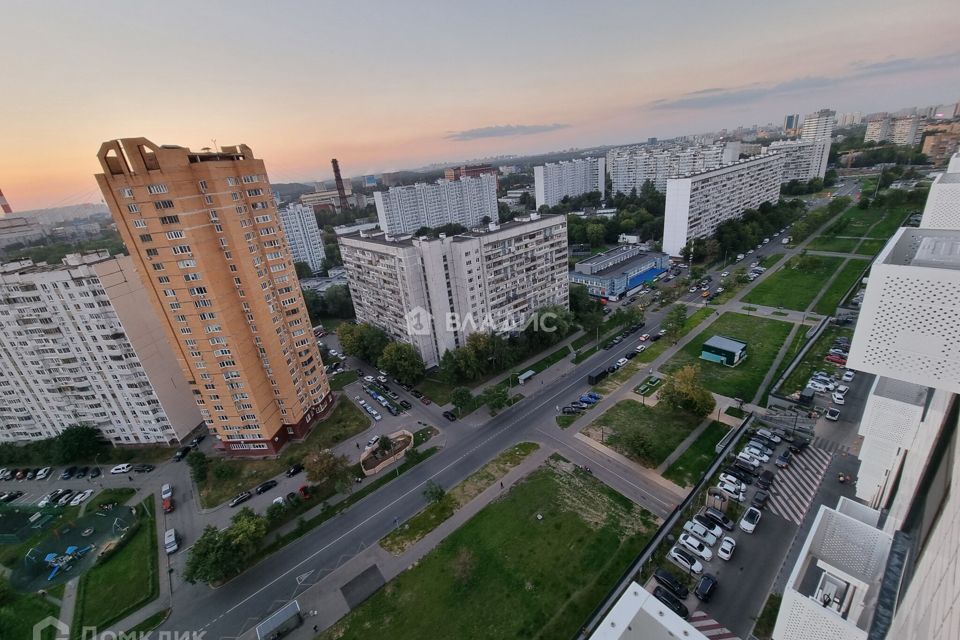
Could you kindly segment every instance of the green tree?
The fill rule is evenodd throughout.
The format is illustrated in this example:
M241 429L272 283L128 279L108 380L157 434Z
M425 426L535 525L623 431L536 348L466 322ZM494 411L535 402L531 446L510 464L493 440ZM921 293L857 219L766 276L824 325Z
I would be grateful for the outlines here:
M228 543L241 557L248 557L255 552L266 535L268 530L268 525L265 517L252 511L249 507L244 507L232 517L230 527L225 531Z
M342 319L351 319L355 317L355 312L349 287L345 285L335 285L328 288L324 294L323 301L326 312L330 317Z
M500 385L494 385L485 390L483 394L483 398L484 402L492 412L490 413L495 413L506 406L509 399L507 388Z
M310 278L314 275L309 263L299 261L294 263L296 274L299 279Z
M207 525L200 536L196 539L190 548L183 574L184 579L192 585L198 582L215 583L235 573L239 564L246 560L235 554L224 533L211 525Z
M100 432L94 427L87 425L74 425L66 428L56 437L53 449L53 460L58 464L64 464L76 461L85 461L92 460L101 449L102 445L100 438Z
M665 402L667 406L699 416L707 416L715 406L715 402L711 393L699 382L699 368L693 365L688 365L676 371L664 381L659 392L660 401Z
M377 363L385 348L390 341L386 334L380 329L367 323L356 324L344 323L337 327L338 338L346 354L358 357L372 364Z
M186 456L186 461L191 471L191 476L195 483L199 484L206 480L209 470L210 465L209 460L205 454L198 450L193 450Z
M605 242L606 234L606 229L604 225L599 223L590 223L586 225L586 234L587 240L591 246L596 247L602 246Z
M473 396L470 389L461 386L454 388L451 392L451 402L457 411L458 415L462 415L463 410L473 403Z
M380 369L385 371L395 378L406 384L415 384L423 378L425 370L424 362L414 347L408 343L396 342L391 342L384 349L382 354L377 363Z
M423 493L424 497L431 502L436 503L440 502L445 497L446 493L444 489L438 484L432 480L428 480L422 493Z
M305 305L307 309L309 319L313 327L322 323L322 319L325 313L325 310L322 298L314 291L307 289L303 289L302 293Z
M350 462L346 456L333 453L330 449L322 448L317 448L307 454L303 461L308 480L317 484L331 483L336 486L349 480L351 475Z
M869 209L871 205L871 201L869 197L865 195L862 195L857 205L859 209L864 210Z
M668 312L664 319L662 325L666 332L666 337L670 340L672 344L676 344L682 336L687 318L687 309L686 305L680 304L675 304Z
M378 442L378 449L382 455L387 455L392 451L393 447L393 441L389 436L384 434L380 438Z
M629 424L618 431L616 438L624 447L638 458L646 461L652 459L653 451L653 443L649 434L642 426L635 424Z

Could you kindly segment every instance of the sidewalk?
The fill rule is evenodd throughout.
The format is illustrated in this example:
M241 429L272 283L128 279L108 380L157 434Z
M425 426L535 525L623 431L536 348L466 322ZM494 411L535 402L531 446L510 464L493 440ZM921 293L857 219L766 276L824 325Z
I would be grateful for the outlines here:
M542 446L502 478L503 488L496 482L438 526L399 557L395 557L377 545L366 548L329 574L309 586L295 597L304 616L304 622L287 636L292 640L312 640L316 634L332 626L352 609L343 591L349 591L356 607L367 597L404 571L414 566L448 536L489 504L503 495L515 484L541 465L554 450ZM255 627L251 627L237 640L257 640ZM362 589L363 595L356 595L350 587ZM308 576L302 583L307 584Z
M573 436L578 440L586 444L610 458L627 467L647 481L656 484L674 494L678 504L688 492L674 483L662 477L656 470L645 467L609 447L586 435L578 432Z

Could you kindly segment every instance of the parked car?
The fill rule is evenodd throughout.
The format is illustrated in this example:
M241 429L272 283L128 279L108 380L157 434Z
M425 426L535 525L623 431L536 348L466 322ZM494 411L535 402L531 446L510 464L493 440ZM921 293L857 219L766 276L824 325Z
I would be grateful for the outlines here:
M162 485L160 494L162 499L166 499L172 497L173 493L172 491L172 487L168 482Z
M680 535L678 542L691 552L704 560L708 561L712 559L713 553L703 541L689 534L685 533Z
M689 611L685 605L675 596L668 590L661 586L656 586L653 592L653 596L665 605L678 616L686 620L689 615Z
M769 470L764 470L760 475L757 481L757 485L763 489L768 489L772 484L775 477L773 471Z
M759 490L755 492L752 498L751 505L756 508L761 510L765 507L766 503L770 496L768 492L763 490Z
M841 414L839 410L835 408L831 407L827 411L824 417L828 420L833 421L838 421Z
M704 511L704 516L708 518L727 531L733 531L735 526L734 523L725 513L718 509L713 507L707 507Z
M583 410L579 408L571 406L565 406L561 408L561 413L564 415L576 415L578 414Z
M67 489L60 495L56 505L61 506L66 506L70 501L72 499L73 491L69 489Z
M304 465L297 463L287 469L285 473L286 477L292 477L300 473L304 470Z
M719 480L722 482L728 483L734 486L740 487L742 491L746 489L745 484L737 477L727 473L723 472L719 475Z
M696 574L702 573L703 569L703 565L689 552L675 545L668 553L670 559L689 572Z
M654 580L670 591L677 597L682 600L686 598L689 594L688 588L681 583L677 578L667 571L661 568L657 568L653 574Z
M615 363L618 368L623 366L627 364L628 363L628 359L624 357L619 358Z
M185 446L178 449L175 454L173 458L174 462L178 462L184 459L190 452L192 450L190 446Z
M717 543L717 536L711 533L706 527L699 523L691 520L686 522L683 526L684 531L694 536L703 542L709 547L711 547Z
M420 396L420 401L425 405L429 405L433 402L425 395Z
M278 484L277 480L270 479L262 483L255 488L255 492L259 495L264 493L277 486Z
M782 429L777 428L770 431L775 435L780 436L781 440L790 443L794 442L794 437Z
M650 336L650 334L645 334L647 333L643 334L639 338L641 342L643 342L649 340Z
M841 378L843 382L852 382L855 376L855 372L851 370L848 370L843 373L842 378Z
M646 350L646 345L639 345L635 348L635 352L639 354Z
M750 466L754 469L758 468L761 464L760 460L755 457L744 451L741 451L737 456L736 460Z
M137 473L145 473L152 472L155 468L155 466L151 464L138 464L133 467L133 471Z
M89 489L77 494L76 494L70 502L70 506L78 506L87 499L93 494L93 490Z
M189 446L194 449L198 447L201 442L206 438L206 434L198 434L189 442Z
M248 491L244 491L237 495L228 503L230 507L235 507L252 498L252 494Z
M772 456L774 452L774 449L770 447L768 442L759 438L755 438L748 441L747 446L757 449L763 453L768 456Z
M792 455L789 450L780 454L776 460L775 463L778 468L787 468L789 465L792 458Z
M400 399L399 403L404 409L408 410L412 408L412 404L409 401Z
M46 467L39 470L36 475L36 480L42 480L47 478L51 474L52 468L50 467Z
M747 533L753 533L761 518L761 511L754 507L750 507L741 519L739 525L740 529Z
M707 603L711 598L717 587L718 581L716 577L710 574L703 574L700 578L694 591L694 595L700 600Z
M447 419L447 420L452 422L457 420L457 419L456 415L452 412L448 410L444 411L442 415Z
M770 456L766 452L762 450L757 447L748 445L742 451L750 455L764 463L769 462Z
M718 558L729 561L731 558L736 547L736 541L732 538L726 535L721 542L717 550L717 554Z
M704 527L712 535L719 540L723 534L723 530L716 522L702 514L697 514L692 517L693 521Z
M172 497L170 497L162 500L162 508L165 513L172 513L174 510L174 501Z
M756 431L756 435L757 435L771 442L778 444L782 441L782 438L771 431L770 430L761 428Z
M60 480L69 480L76 473L77 467L71 466L64 469L60 476ZM128 467L131 465L125 465Z
M102 472L100 467L98 466L92 468L90 472L89 477L90 479L94 479L100 476Z
M802 440L798 442L790 445L789 450L792 454L796 455L799 454L809 446L809 441Z
M10 503L24 495L24 491L12 491L4 494L0 500L5 503Z
M742 502L745 500L745 491L741 489L741 485L735 485L721 481L718 483L716 488L733 499Z
M754 465L742 460L738 459L733 462L734 468L742 473L748 474L754 477L759 475L760 473L758 466Z
M133 467L129 464L125 463L116 466L111 469L111 474L118 474L129 473Z
M734 465L725 468L723 472L736 478L746 485L751 485L754 481L754 474L745 471Z

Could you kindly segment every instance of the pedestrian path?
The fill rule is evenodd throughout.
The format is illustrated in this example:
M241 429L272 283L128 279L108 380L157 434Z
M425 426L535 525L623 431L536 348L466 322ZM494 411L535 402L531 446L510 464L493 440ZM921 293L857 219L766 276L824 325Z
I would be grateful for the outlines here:
M696 611L690 615L688 622L701 633L712 640L740 640L737 636L703 611Z
M846 454L851 452L851 448L849 446L840 444L825 438L815 436L811 441L812 445L832 453L841 453Z
M799 526L817 493L833 454L815 446L809 446L803 452L792 457L788 468L779 470L776 474L775 479L770 491L768 506L771 512Z

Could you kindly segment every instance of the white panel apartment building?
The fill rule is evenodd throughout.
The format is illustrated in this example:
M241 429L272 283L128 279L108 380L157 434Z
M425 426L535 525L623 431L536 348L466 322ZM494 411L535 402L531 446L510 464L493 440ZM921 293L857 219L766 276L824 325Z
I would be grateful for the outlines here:
M754 209L764 202L776 203L779 198L784 159L778 154L774 153L742 160L737 163L691 176L667 180L664 234L662 250L670 255L677 255L693 239L709 237L723 221L740 218L746 209Z
M665 190L668 179L701 172L736 162L739 158L742 143L736 141L723 143L686 145L622 147L610 150L607 155L607 162L611 180L613 193L630 194L633 189L640 191L646 181L650 180L661 193Z
M794 594L785 593L773 637L777 640L848 638L872 640L954 640L960 636L960 395L960 228L926 227L901 229L875 259L853 340L847 366L876 376L858 431L864 439L858 456L862 460L856 486L857 497L870 506L858 505L857 524L836 515L851 512L842 501L837 510L822 509L805 546L827 550L834 560L816 565L824 574L818 584L833 582L830 605L824 608L810 581L790 580ZM870 558L869 571L858 576L846 566ZM810 564L802 553L793 575L800 576ZM822 519L842 526L818 526Z
M410 343L417 349L428 367L437 365L444 352L464 346L467 336L477 331L502 332L520 328L537 310L550 305L568 306L566 217L532 215L527 218L451 236L394 239L384 234L363 232L338 238L358 321L378 326L395 339ZM447 321L451 317L459 317L462 324Z
M105 253L67 256L63 265L35 264L28 260L0 265L0 441L21 441L52 437L70 425L88 424L96 427L115 444L169 443L181 440L204 421L191 393L128 256L113 258Z
M468 228L478 226L485 216L495 223L498 219L497 186L497 176L492 173L474 177L464 177L456 181L438 180L435 184L419 183L414 185L393 187L386 191L375 192L374 196L380 227L387 235L399 235L412 233L422 227L436 228L449 223L456 223Z
M288 246L295 262L302 262L308 264L314 273L321 271L325 257L322 242L321 233L316 220L316 216L312 207L299 204L293 204L284 209L279 211L279 215Z
M574 197L596 191L600 192L601 198L605 193L605 168L606 162L605 158L585 158L555 163L548 163L534 168L536 206L556 206L566 197Z
M784 164L782 181L787 182L794 180L806 182L813 178L824 178L825 165L822 161L824 157L823 153L825 144L828 157L830 142L797 140L773 141L769 146L762 148L762 154L775 153L782 155ZM824 173L820 173L823 168Z
M823 109L815 113L805 116L800 141L813 144L813 159L811 160L810 177L824 177L828 162L831 145L831 140L835 117L835 111L828 109Z

